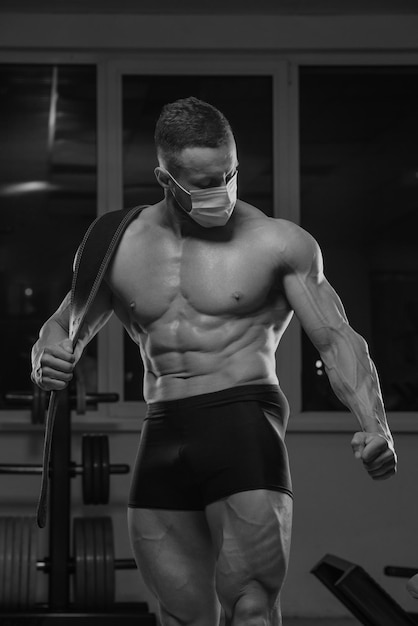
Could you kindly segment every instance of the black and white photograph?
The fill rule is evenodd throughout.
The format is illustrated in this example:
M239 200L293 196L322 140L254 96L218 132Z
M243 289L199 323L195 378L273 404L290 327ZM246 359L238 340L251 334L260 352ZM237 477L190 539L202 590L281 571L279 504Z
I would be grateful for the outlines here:
M0 0L0 561L0 626L412 626L418 620L418 0Z

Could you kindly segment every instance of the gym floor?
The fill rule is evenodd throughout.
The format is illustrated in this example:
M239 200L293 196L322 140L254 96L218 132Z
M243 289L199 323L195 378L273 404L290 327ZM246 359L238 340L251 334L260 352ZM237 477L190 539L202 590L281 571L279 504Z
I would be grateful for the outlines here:
M354 618L341 619L331 618L318 618L314 619L295 618L283 618L283 626L355 626L360 623Z
M353 618L342 619L330 618L314 618L310 619L298 618L283 618L283 626L357 626L360 622Z

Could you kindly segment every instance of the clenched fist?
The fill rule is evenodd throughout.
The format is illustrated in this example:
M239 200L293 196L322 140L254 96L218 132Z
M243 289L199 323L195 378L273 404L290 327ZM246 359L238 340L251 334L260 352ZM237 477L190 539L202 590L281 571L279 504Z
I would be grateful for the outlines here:
M43 389L48 391L53 390L61 390L66 387L73 377L73 371L76 363L76 359L73 352L71 339L66 339L61 342L44 348L35 368L33 369L31 377L36 384Z
M392 440L388 440L382 435L375 433L357 432L353 437L351 444L354 454L357 459L361 459L367 472L375 480L379 480L386 479L396 473L397 459Z

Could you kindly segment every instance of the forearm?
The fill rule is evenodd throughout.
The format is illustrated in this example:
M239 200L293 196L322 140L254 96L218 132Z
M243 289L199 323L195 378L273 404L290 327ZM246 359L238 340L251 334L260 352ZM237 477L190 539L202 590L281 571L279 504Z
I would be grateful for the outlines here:
M61 342L68 337L68 330L53 317L51 317L41 328L37 342L33 346L31 355L32 369L35 370L39 365L39 361L45 348L45 347L53 345Z
M377 371L374 364L370 357L367 344L363 338L356 333L347 325L343 327L338 331L333 331L333 337L327 349L320 352L333 390L336 395L341 401L357 418L363 431L370 433L379 433L389 440L393 440L387 422Z
M45 322L40 330L38 340L33 346L31 355L33 372L39 367L39 362L45 348L59 343L68 338L69 334L69 322L70 300L70 294L68 293L63 300L58 308L52 316Z

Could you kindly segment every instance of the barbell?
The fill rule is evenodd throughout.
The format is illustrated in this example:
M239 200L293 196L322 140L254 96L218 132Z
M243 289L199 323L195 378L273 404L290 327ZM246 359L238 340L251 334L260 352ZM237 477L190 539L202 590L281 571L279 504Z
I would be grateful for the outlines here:
M33 424L44 424L45 418L50 392L41 389L35 384L32 385L32 393L17 391L13 391L5 394L5 403L15 406L31 406L31 420ZM86 388L81 382L77 381L76 386L76 393L71 393L69 399L71 408L75 408L78 414L85 414L87 406L94 406L100 403L113 403L118 401L119 397L118 393L98 393L86 392Z
M101 434L84 434L82 437L82 465L70 464L69 471L72 478L78 475L82 475L82 484L83 502L86 504L108 504L110 493L110 474L127 474L131 470L128 464L110 464L109 453L109 445L108 436ZM42 465L14 464L0 464L0 474L20 474L29 475L42 473Z

